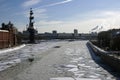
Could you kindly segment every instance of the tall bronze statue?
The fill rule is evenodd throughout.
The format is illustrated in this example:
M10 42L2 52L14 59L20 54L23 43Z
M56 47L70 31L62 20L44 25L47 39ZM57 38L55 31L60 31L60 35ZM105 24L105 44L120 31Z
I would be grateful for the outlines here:
M29 34L29 43L35 43L35 34L34 23L33 19L34 19L33 13L34 14L32 10L32 9L31 7L30 11L29 24L28 30Z

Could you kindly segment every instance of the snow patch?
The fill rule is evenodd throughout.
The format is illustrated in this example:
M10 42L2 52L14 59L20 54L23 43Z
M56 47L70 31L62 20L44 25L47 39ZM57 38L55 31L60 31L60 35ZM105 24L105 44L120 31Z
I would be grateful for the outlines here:
M84 57L80 57L78 58L73 58L70 62L76 63L84 59L82 58Z
M74 65L66 65L67 68L76 68L78 66Z
M91 75L88 77L93 78L98 78L98 76Z
M73 68L67 71L73 72L78 71L78 68Z
M84 76L86 74L82 74L78 73L80 74L75 74L75 76L80 77Z
M52 78L49 80L75 80L73 78L67 77L60 77L56 78Z
M25 47L25 44L12 48L1 50L0 49L0 54L9 52L20 49L21 48Z
M84 64L78 64L79 67L82 66L80 67L91 68L91 66L87 66Z
M77 78L74 80L102 80L98 78L95 79L83 78Z

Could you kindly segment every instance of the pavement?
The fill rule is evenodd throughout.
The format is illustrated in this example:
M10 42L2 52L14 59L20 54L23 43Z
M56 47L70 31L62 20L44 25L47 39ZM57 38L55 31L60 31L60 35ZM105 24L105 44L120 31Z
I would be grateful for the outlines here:
M88 42L86 41L81 41L83 40L77 41L73 41L65 40L63 41L59 40L57 41L47 41L36 44L31 45L29 44L27 45L23 48L22 49L11 52L4 55L1 55L0 59L0 63L2 61L3 63L11 60L18 59L20 60L20 63L12 66L0 72L0 80L115 80L119 78L115 76L108 71L99 64L105 65L102 63L98 64L93 58L92 54L91 56L91 50L90 52L86 44ZM31 62L27 59L31 57L35 60ZM10 63L6 65L13 65L11 64ZM94 57L97 58L95 55ZM98 62L100 62L99 60Z

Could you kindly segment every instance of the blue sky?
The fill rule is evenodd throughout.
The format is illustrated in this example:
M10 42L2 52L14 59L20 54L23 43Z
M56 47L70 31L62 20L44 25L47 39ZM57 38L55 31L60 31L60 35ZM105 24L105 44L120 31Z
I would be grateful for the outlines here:
M19 31L23 31L28 23L29 9L32 8L33 8L35 19L35 26L39 32L40 33L48 32L52 32L52 30L56 30L59 32L69 32L69 33L73 32L73 29L78 29L79 33L88 32L89 32L95 27L98 25L99 27L96 31L106 30L112 28L120 28L120 0L0 0L0 23L4 22L7 23L10 21L13 23L14 23L15 27L17 27ZM101 26L103 26L102 30L101 27Z

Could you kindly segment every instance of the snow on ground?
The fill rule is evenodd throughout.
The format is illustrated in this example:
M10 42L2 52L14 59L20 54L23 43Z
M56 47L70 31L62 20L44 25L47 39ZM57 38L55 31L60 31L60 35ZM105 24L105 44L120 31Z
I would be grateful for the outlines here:
M8 52L17 50L21 48L25 47L25 44L21 45L16 47L5 49L0 50L0 54L7 53Z

